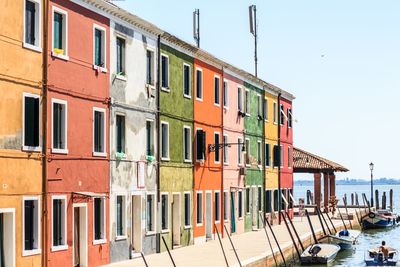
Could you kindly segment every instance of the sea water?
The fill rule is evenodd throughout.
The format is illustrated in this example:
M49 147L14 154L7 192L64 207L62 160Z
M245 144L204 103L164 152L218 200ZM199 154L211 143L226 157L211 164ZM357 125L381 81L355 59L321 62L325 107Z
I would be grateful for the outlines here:
M344 251L340 251L334 261L329 264L329 266L365 266L364 258L366 249L379 246L382 240L386 241L387 245L392 247L400 251L400 226L389 229L375 230L367 230L363 231L358 240L358 243L353 250ZM365 193L368 199L370 198L370 185L337 185L336 192L337 198L341 199L346 192L349 205L351 193L358 193L360 205L362 205L361 193ZM381 197L383 192L386 191L387 201L387 208L389 204L389 190L393 188L393 203L395 211L400 212L400 185L374 185L374 190L379 190L380 197L379 202L381 206ZM306 199L306 191L310 189L313 193L313 186L303 186L295 185L294 194L296 201L301 197ZM341 200L339 204L344 203Z

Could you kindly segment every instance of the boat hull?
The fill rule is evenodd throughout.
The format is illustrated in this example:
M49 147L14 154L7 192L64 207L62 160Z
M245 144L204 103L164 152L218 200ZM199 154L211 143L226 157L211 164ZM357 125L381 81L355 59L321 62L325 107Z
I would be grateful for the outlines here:
M304 264L326 264L334 260L337 254L340 250L340 246L332 244L317 244L315 245L309 246L301 255L301 263ZM312 249L316 247L319 247L318 253L315 254L311 253Z
M384 218L376 214L374 218L372 218L368 216L364 217L362 221L363 227L365 229L371 229L386 228L394 226L396 222L395 223L395 219L388 218Z

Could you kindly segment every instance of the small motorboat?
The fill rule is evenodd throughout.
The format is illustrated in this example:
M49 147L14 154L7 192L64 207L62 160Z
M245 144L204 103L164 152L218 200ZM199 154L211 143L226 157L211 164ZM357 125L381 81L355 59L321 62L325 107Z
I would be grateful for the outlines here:
M323 244L324 243L339 245L342 250L351 249L353 248L353 245L355 245L357 241L357 239L361 232L357 230L343 230L333 235L325 235L327 236L321 238L320 240Z
M399 217L395 214L393 213L389 210L379 210L374 212L372 211L367 214L363 216L362 221L363 228L366 229L386 228L394 226L400 222Z
M326 264L334 260L337 254L340 250L341 249L339 245L319 243L320 244L315 244L308 247L307 247L301 255L301 263L304 264Z
M392 248L388 247L388 255L386 259L384 255L384 254L381 250L379 246L378 248L374 248L367 251L366 250L365 259L366 266L396 266L398 259L398 251Z

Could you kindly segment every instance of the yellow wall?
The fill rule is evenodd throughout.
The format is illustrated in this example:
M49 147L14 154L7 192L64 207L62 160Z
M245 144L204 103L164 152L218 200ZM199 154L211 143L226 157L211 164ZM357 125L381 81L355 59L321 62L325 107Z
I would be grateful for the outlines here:
M0 53L0 170L0 208L15 208L15 216L16 266L41 266L41 255L22 257L22 196L40 196L42 188L42 178L40 152L29 153L21 151L22 141L22 125L23 121L22 114L23 92L41 94L42 64L42 53L28 49L23 47L24 0L0 0L0 7Z
M272 94L268 92L265 92L265 97L268 101L268 119L265 123L265 142L270 144L271 166L266 168L265 176L266 182L266 189L274 189L278 187L278 172L277 168L272 168L273 162L273 148L275 144L276 146L278 142L278 135L277 130L278 132L277 124L274 124L273 103L278 101L277 96Z

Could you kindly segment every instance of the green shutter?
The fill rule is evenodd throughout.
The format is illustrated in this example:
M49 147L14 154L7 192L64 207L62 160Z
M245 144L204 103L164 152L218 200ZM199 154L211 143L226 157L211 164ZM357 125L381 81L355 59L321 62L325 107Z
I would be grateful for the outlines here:
M102 48L102 31L98 29L95 29L95 65L104 67L102 66L104 65L103 63L105 62L102 62L102 52L101 54Z
M54 34L53 38L54 38L53 42L54 44L54 48L59 49L63 49L63 15L58 13L54 13L54 21L53 25L54 29L53 30Z

